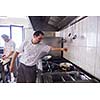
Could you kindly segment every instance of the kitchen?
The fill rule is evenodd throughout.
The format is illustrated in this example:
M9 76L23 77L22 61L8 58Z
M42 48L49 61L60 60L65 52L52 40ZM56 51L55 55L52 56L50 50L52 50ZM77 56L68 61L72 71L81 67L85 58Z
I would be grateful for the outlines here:
M98 16L26 16L28 17L20 18L9 18L9 20L3 17L1 17L2 19L0 24L1 26L5 24L6 26L8 25L11 29L12 35L13 36L14 32L12 32L13 29L12 27L15 25L17 26L21 26L22 28L22 39L20 39L21 42L17 43L16 41L17 47L18 47L20 43L25 39L27 40L31 38L33 32L39 30L43 31L45 33L45 37L43 42L49 45L51 45L55 47L67 47L69 51L65 52L50 52L49 57L52 57L49 59L43 59L42 66L43 69L42 69L41 73L38 74L37 82L44 83L90 83L100 82L100 75L99 71L100 69L99 67L100 63L99 64L100 57L99 50L100 34L99 36L100 26L100 17ZM11 38L14 39L15 39L16 36ZM2 54L2 48L0 51ZM1 32L0 34L1 36ZM62 63L62 67L61 65Z
M22 29L24 34L21 36L22 34L20 34L20 36L18 37L24 37L22 38L18 41L15 43L19 46L19 42L23 41L24 38L29 39L31 38L34 32L32 24L29 19L29 15L30 16L42 16L46 17L55 16L63 16L61 17L68 16L79 16L81 19L82 15L83 17L87 17L79 21L75 24L72 21L72 25L68 28L65 24L65 29L59 30L57 27L55 32L54 30L48 32L44 31L45 35L52 37L56 36L57 38L60 37L64 37L62 41L63 43L63 47L67 47L68 51L62 53L64 60L72 61L68 63L78 65L74 67L76 68L81 68L82 73L83 71L88 72L85 74L90 76L89 77L93 76L97 79L96 80L100 79L99 69L100 70L99 64L100 66L99 59L100 59L99 54L99 39L100 41L99 32L99 21L100 13L99 15L100 9L100 4L99 0L91 0L93 1L87 0L83 0L85 1L79 0L16 0L2 0L0 3L1 3L0 8L0 25L3 26L5 25L10 26L11 30L13 30L12 34L16 32L16 33L13 38L17 37L18 38L17 32L21 32L22 33ZM33 99L40 100L49 100L53 99L58 100L67 100L65 99L74 100L81 100L79 99L86 100L94 100L99 98L100 85L98 82L94 84L94 82L83 82L85 80L80 80L81 82L78 81L77 82L73 81L72 83L67 81L69 83L66 83L66 81L61 82L59 79L59 84L56 80L54 81L58 83L50 83L53 81L49 78L50 79L48 84L43 82L42 83L28 84L30 83L25 84L9 83L0 83L0 95L1 93L0 99L11 99L9 100L18 99L23 99L25 100L30 99L35 100ZM48 21L54 26L60 25L56 25L52 22ZM0 52L2 55L3 49L1 46L1 50ZM24 27L16 27L11 25L22 26ZM73 33L74 34L75 32L75 39L69 39L74 37ZM1 43L2 40L2 46L4 42L1 38L0 43ZM11 18L10 20L7 16L13 17L13 19ZM22 16L26 16L24 18L17 18ZM71 79L75 79L73 75L72 75ZM52 56L48 61L54 58ZM11 33L8 31L6 31L6 33ZM82 78L84 79L84 74ZM28 17L26 18L25 18L27 15ZM27 23L25 20L27 19ZM78 20L77 17L76 20Z

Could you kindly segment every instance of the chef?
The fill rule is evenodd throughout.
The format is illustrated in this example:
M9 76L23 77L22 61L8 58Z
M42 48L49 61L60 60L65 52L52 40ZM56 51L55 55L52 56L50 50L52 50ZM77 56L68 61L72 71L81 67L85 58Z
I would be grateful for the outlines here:
M41 42L44 37L44 33L41 31L36 31L36 33L35 31L31 40L27 40L22 43L18 50L15 51L17 52L15 52L11 62L10 69L12 71L13 71L14 63L17 56L21 53L22 53L21 57L19 62L20 62L18 70L17 82L20 83L32 83L36 82L36 69L37 65L36 67L38 61L43 55L44 54L48 54L51 50L56 51L67 51L67 48L55 48L51 46L49 46Z
M2 57L2 58L6 64L6 61L9 61L9 64L8 64L6 69L8 73L9 78L7 80L11 81L11 74L9 68L10 61L12 58L13 54L15 50L15 42L10 39L8 35L5 34L1 35L1 36L5 43L4 47L4 51Z

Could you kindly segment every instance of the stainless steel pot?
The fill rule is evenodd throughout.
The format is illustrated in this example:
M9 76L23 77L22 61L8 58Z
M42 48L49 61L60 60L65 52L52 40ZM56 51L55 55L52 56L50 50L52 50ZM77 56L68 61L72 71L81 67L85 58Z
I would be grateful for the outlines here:
M52 56L50 55L46 55L48 56L45 56L41 59L46 61L52 58Z

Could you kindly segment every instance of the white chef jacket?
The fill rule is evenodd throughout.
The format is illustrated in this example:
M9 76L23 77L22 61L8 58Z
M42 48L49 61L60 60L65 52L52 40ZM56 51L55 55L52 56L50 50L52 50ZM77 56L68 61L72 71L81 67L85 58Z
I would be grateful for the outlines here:
M4 55L8 56L11 51L15 51L15 44L13 40L12 42L11 38L8 42L5 42L5 44L4 49L5 47ZM11 58L13 56L11 55L9 58Z
M21 59L20 57L20 62L28 66L32 66L38 63L38 60L44 55L42 54L49 53L51 47L43 43L34 44L33 45L31 40L29 41L27 40L23 42L19 48L18 50L17 48L17 52L21 53L22 51Z

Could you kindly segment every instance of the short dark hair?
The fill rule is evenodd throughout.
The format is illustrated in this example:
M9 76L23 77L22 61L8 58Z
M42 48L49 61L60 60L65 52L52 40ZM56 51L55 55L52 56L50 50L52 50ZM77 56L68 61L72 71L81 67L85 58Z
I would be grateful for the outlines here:
M35 31L33 35L38 36L41 34L42 35L43 35L45 34L41 31Z

